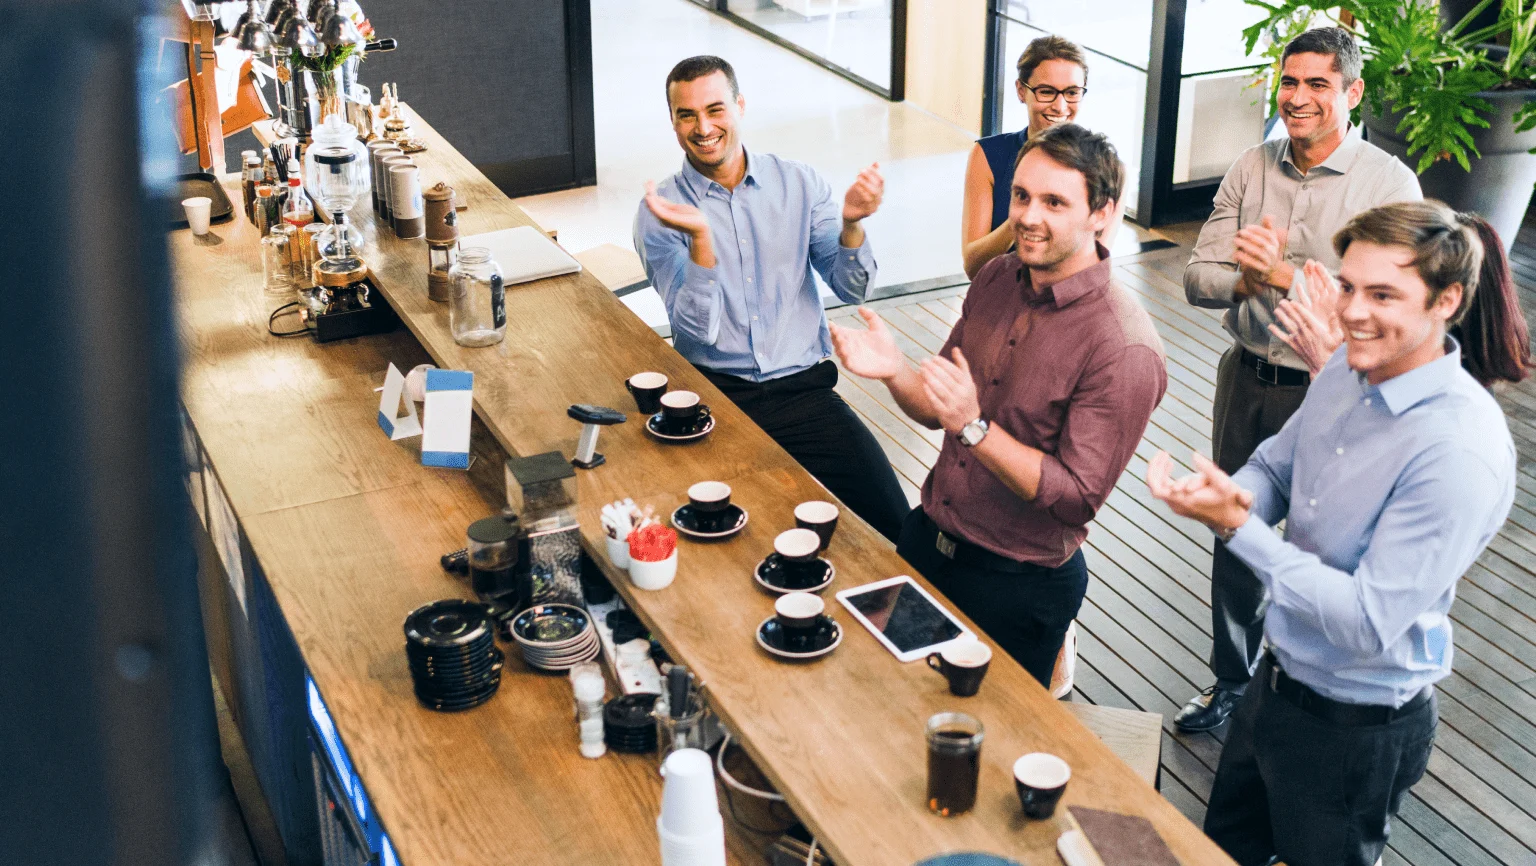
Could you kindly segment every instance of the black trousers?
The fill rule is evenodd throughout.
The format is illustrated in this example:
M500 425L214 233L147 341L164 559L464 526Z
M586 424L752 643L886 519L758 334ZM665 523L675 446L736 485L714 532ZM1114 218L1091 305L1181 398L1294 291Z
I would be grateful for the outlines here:
M1240 363L1240 349L1235 345L1224 354L1219 362L1213 406L1213 462L1230 475L1243 467L1263 440L1275 435L1300 406L1306 394L1305 385L1271 385L1259 380L1254 370ZM1241 692L1249 680L1262 652L1264 587L1254 573L1218 540L1214 544L1211 596L1213 639L1210 664L1219 686Z
M944 556L936 547L936 531L919 507L907 516L896 551L1047 689L1067 630L1078 613L1086 592L1089 577L1081 549L1059 567L1024 564L1021 571L1002 571L959 563Z
M887 539L895 542L903 519L910 507L884 451L854 412L833 389L838 380L838 367L829 360L790 376L758 383L701 368L699 370L828 490Z
M1345 726L1320 719L1267 688L1270 660L1267 656L1233 715L1211 794L1203 830L1241 866L1263 866L1274 856L1290 866L1372 866L1381 855L1403 796L1425 773L1438 720L1435 697L1416 710L1383 725Z

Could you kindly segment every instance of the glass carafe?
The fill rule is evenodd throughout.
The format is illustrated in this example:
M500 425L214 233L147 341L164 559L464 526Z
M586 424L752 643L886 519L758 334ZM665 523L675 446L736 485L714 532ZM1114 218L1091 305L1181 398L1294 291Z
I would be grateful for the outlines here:
M452 335L458 344L470 347L490 346L502 341L505 333L506 321L502 275L496 262L492 260L488 249L481 247L463 249L451 271L450 324Z

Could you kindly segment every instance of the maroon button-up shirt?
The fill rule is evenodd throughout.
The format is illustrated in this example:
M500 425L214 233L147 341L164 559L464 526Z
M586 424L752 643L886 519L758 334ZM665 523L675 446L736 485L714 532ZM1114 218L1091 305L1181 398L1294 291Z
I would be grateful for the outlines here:
M1099 247L1100 263L1051 286L1032 287L1028 271L1013 254L999 256L983 268L966 295L961 316L942 351L946 359L956 345L966 355L977 387L982 417L1021 442L1044 452L1039 489L1033 502L1019 497L952 435L945 435L941 453L922 489L923 509L943 531L1008 558L1054 567L1067 561L1087 537L1087 526L1125 468L1167 386L1164 351L1152 321L1131 292L1113 278L1107 251Z

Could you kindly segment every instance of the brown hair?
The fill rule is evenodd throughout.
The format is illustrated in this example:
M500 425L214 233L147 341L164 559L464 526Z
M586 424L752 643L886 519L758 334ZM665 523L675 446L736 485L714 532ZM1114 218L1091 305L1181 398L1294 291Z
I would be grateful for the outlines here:
M1053 161L1079 172L1084 176L1088 193L1089 211L1098 211L1108 203L1118 201L1123 187L1125 170L1114 146L1105 135L1092 132L1077 124L1067 123L1048 128L1038 135L1027 140L1020 150L1014 162L1015 171L1026 154L1037 149L1044 151Z
M1020 56L1016 65L1019 82L1027 84L1035 69L1041 64L1049 60L1065 60L1079 65L1084 70L1085 84L1089 68L1082 50L1077 44L1058 36L1050 35L1033 39Z
M1461 344L1462 367L1486 388L1501 382L1519 383L1528 376L1533 365L1528 328L1500 237L1490 224L1477 214L1456 212L1438 201L1389 204L1357 215L1334 237L1334 246L1340 257L1354 240L1408 247L1415 252L1414 266L1428 287L1430 305L1452 284L1463 285L1463 302L1448 323L1448 333Z
M1462 346L1462 366L1485 387L1500 381L1519 383L1529 375L1532 364L1529 331L1500 237L1488 222L1476 214L1462 213L1457 218L1477 232L1483 248L1483 255L1474 301L1462 320L1449 331Z

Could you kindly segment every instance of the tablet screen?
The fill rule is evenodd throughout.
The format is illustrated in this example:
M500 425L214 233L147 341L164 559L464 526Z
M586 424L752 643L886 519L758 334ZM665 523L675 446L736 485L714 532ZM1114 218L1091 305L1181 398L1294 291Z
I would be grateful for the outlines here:
M911 582L904 581L895 584L845 596L847 602L857 610L901 652L905 653L952 640L962 634L961 629Z

